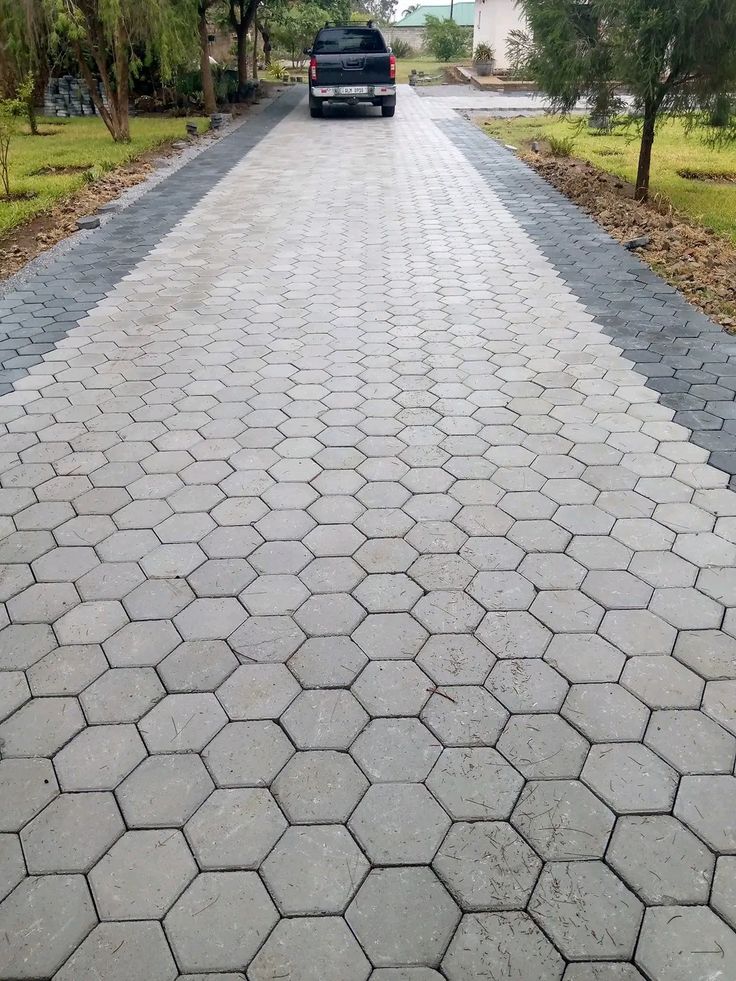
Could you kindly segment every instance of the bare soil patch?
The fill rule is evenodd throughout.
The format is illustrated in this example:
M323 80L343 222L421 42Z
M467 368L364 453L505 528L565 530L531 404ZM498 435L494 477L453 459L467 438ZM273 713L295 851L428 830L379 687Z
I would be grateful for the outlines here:
M579 205L621 243L648 237L648 244L637 250L637 254L668 282L682 292L691 303L708 314L730 332L736 333L736 246L733 241L687 219L673 209L669 202L656 198L646 203L634 202L632 185L585 162L573 159L557 159L523 150L519 155L550 183ZM728 175L718 175L718 180L728 179Z

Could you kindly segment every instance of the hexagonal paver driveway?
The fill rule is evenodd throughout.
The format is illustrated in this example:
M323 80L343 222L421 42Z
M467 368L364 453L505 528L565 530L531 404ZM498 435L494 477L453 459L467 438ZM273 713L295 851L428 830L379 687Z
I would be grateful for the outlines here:
M346 112L313 125L293 88L260 107L117 214L0 297L0 978L52 981L736 981L736 525L733 343L517 160L452 110L470 96L403 91L393 121Z

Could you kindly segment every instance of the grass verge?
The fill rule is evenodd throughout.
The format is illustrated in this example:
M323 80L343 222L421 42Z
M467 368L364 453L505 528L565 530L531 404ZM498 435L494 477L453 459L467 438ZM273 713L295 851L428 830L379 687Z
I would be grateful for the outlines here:
M657 138L651 200L644 204L633 201L633 187L638 149L631 131L597 137L578 124L553 117L481 120L480 125L491 137L518 148L519 155L546 179L584 209L615 238L623 242L643 237L647 244L636 252L640 258L726 329L736 334L736 183L731 175L736 169L736 148L712 150L694 133L687 135L681 121L666 122ZM553 141L573 138L572 157L555 157L550 151L550 136ZM538 152L534 152L530 144L538 142ZM680 170L693 175L688 178L681 176Z
M10 178L13 200L5 201L0 197L0 238L39 215L47 213L57 204L110 171L130 163L149 151L185 135L185 119L160 116L135 118L131 122L131 141L127 144L115 144L101 120L97 118L64 119L58 118L41 120L41 137L22 132L13 139L10 158ZM198 118L190 121L197 122L202 133L208 127L208 120Z
M681 120L667 120L661 126L655 142L652 172L652 192L669 202L679 212L696 222L736 241L736 147L713 148L703 142L702 132L688 131ZM597 135L583 122L552 117L529 117L504 120L495 119L484 124L488 133L508 144L527 148L533 141L572 139L573 143L572 155L628 182L635 181L639 147L638 133L634 127L620 125L611 134Z

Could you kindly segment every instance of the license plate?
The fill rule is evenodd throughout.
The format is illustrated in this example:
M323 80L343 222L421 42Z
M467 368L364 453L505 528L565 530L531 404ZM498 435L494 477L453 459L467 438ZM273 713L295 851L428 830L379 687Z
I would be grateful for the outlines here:
M368 93L368 86L341 86L338 90L339 94L344 95L363 95Z

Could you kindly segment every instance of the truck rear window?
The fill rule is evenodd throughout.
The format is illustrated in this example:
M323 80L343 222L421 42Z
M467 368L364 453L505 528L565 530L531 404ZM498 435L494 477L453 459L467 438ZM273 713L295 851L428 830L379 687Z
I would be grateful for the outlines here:
M367 28L347 28L340 28L322 29L316 38L313 50L315 54L348 54L371 53L385 53L387 49L382 36L378 31Z

